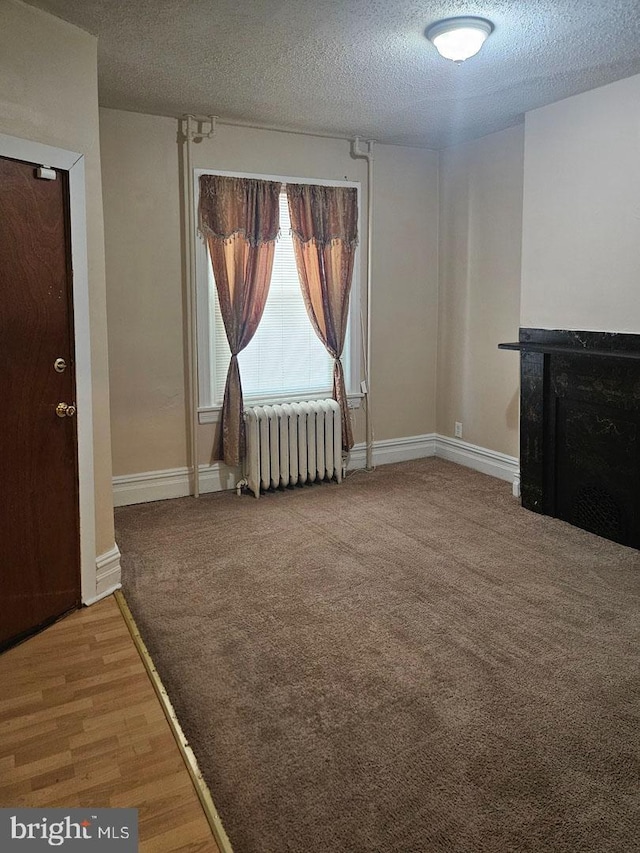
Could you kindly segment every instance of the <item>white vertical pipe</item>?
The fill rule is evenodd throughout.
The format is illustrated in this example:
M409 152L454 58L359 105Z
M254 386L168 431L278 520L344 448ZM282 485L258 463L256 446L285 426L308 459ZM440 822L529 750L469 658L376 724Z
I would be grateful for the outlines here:
M360 140L357 136L353 141L352 153L354 157L366 159L367 163L367 270L366 274L367 282L367 314L365 354L365 379L366 383L365 404L366 458L366 469L370 471L373 467L373 423L371 410L370 387L371 341L371 323L372 313L371 308L372 286L373 203L374 189L373 185L374 175L373 140L367 140L367 151L360 150Z
M192 473L192 495L199 498L198 429L198 369L197 346L197 322L196 309L197 303L195 261L195 227L192 158L191 146L194 133L192 126L193 115L185 115L183 119L183 132L185 173L184 177L185 229L185 263L187 278L187 325L187 348L189 387L190 466Z

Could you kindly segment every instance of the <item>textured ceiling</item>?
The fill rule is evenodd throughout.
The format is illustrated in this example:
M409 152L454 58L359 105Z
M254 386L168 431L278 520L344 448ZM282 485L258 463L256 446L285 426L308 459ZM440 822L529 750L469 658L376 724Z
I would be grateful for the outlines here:
M215 114L224 120L347 136L358 135L384 142L439 148L518 123L525 111L640 72L640 0L500 0L496 2L405 0L30 0L36 5L99 36L99 99L103 106L175 117L185 113ZM441 18L464 14L488 17L496 27L480 54L459 67L441 58L424 36L426 26Z

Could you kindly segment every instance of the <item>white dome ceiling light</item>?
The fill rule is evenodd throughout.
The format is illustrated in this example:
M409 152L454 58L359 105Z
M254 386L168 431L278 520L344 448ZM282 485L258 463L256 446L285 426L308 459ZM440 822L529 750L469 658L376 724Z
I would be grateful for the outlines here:
M477 54L487 38L494 29L494 25L488 20L478 17L456 17L439 21L429 26L426 31L425 35L434 45L441 56L458 64Z

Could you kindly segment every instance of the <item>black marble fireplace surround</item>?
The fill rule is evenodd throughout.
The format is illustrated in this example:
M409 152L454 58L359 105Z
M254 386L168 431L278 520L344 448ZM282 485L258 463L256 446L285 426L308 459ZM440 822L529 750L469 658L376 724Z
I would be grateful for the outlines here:
M640 549L640 335L616 333L521 328L518 343L500 344L500 349L519 349L521 362L520 460L522 505L528 509L559 518L604 537Z

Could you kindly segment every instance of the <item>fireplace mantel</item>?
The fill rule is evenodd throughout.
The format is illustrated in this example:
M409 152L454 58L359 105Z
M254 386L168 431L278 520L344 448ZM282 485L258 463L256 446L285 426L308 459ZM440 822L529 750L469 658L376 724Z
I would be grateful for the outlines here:
M634 547L640 547L640 362L640 335L603 332L522 328L519 342L500 344L499 349L520 351L521 375L520 456L522 505L527 509L560 518L597 534Z
M502 343L498 345L499 349L555 354L561 354L591 356L595 356L636 360L640 360L640 350L618 351L603 349L588 348L557 344L558 345L540 343L524 342L516 342Z

